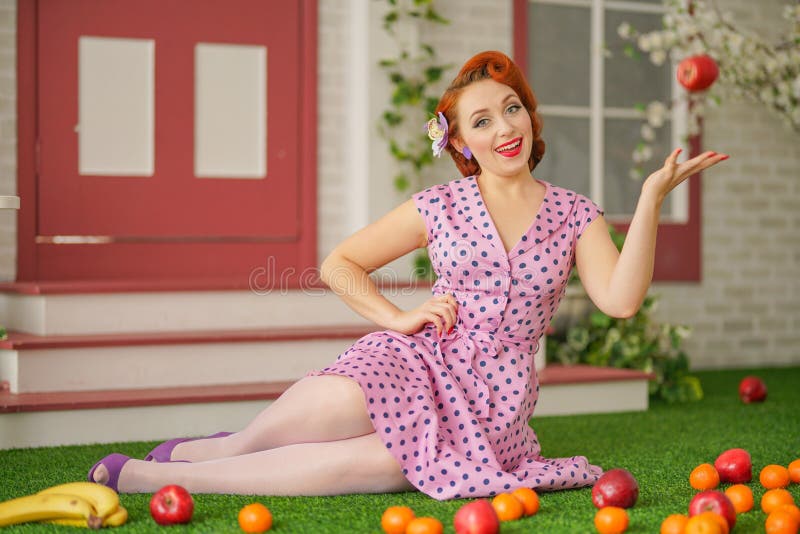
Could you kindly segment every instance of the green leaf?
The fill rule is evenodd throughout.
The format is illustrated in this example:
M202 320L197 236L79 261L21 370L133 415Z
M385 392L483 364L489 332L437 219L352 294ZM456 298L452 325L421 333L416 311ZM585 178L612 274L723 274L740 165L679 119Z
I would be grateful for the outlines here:
M426 68L424 72L426 80L430 83L433 83L441 79L443 72L443 68L436 66L433 66Z
M398 84L402 83L405 79L405 78L402 73L396 72L398 71L394 71L389 73L389 78L392 83Z
M434 10L430 7L427 7L425 14L425 19L429 21L441 24L449 24L449 20L442 17Z
M391 127L397 126L403 122L404 118L402 114L392 111L388 110L383 112L383 117L384 121Z
M422 50L431 58L435 56L435 54L434 50L431 45L422 43L419 46L421 50Z
M397 61L389 59L383 59L378 62L380 67L387 68L397 65Z
M396 190L400 192L406 191L410 186L410 182L405 174L397 174L394 179L394 185Z

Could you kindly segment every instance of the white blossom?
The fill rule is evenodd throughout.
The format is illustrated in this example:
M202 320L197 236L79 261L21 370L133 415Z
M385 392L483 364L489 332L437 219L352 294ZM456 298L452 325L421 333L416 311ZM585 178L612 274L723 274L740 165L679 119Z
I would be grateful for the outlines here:
M648 126L650 125L646 123L642 124L640 133L642 138L646 141L651 142L655 139L655 132L652 127Z
M666 117L667 111L666 105L659 101L654 101L647 104L646 113L647 121L651 127L657 128L662 126Z
M633 28L628 22L624 22L618 26L617 32L620 37L624 39L630 39L633 34Z
M662 50L656 50L650 53L650 61L655 65L659 66L663 64L666 59L666 52Z

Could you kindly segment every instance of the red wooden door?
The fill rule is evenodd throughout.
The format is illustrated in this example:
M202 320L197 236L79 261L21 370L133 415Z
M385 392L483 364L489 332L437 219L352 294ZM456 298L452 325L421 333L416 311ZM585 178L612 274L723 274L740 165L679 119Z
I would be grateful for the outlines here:
M314 65L308 65L316 43L312 2L276 0L46 0L36 4L36 57L38 165L34 272L20 272L20 276L39 280L156 279L224 279L241 284L254 272L269 265L271 269L300 271L315 264L315 131L313 119ZM80 43L88 39L152 44L151 167L143 173L87 171L80 161L81 103L96 104L80 94L81 68L88 72ZM263 152L265 171L259 176L239 177L236 172L199 177L196 164L198 156L196 99L198 78L197 45L262 51L265 94L256 98L264 110L264 143L255 147ZM110 151L127 157L124 137L108 140ZM211 111L224 115L230 112L224 105Z

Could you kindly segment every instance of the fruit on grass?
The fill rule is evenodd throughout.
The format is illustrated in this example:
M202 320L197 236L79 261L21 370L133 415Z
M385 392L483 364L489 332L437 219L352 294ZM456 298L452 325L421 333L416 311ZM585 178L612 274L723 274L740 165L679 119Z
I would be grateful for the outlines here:
M104 519L103 518L102 527L115 527L120 526L126 523L129 515L126 509L121 504L115 511ZM45 522L60 525L78 527L91 528L87 519L80 518L82 519L54 519L43 521Z
M748 486L741 484L737 484L727 488L724 492L727 495L731 501L737 514L748 512L753 508L754 502L752 491Z
M677 78L680 84L684 86L690 92L702 91L708 88L717 78L719 71L715 60L706 54L701 54L688 57L682 60L679 64L677 70Z
M257 502L246 505L239 511L238 518L238 524L243 531L249 533L264 533L272 527L273 519L271 512L266 506Z
M630 472L625 469L617 468L605 472L598 480L595 484L592 490L592 502L598 508L613 506L621 508L629 508L635 505L638 498L639 488L637 481Z
M157 524L164 525L187 523L191 520L194 508L194 502L190 493L184 488L178 485L167 485L158 490L152 497L150 501L150 511L151 515Z
M404 534L407 526L416 515L411 508L406 506L391 506L386 509L382 515L381 520L381 527L386 534Z
M765 522L765 529L767 534L797 534L800 524L797 519L788 512L781 510L777 510L769 514Z
M773 510L773 514L776 511L783 511L788 513L797 520L798 524L800 524L800 508L793 504L780 504Z
M104 485L92 482L72 482L47 488L39 492L40 495L49 494L75 495L89 501L97 513L95 514L101 518L106 518L115 512L119 505L119 496L116 491Z
M736 522L736 512L730 500L724 493L714 490L707 490L699 493L694 496L690 502L689 507L689 516L692 517L707 511L714 512L722 516L727 521L729 529L733 529Z
M659 534L683 534L687 523L689 519L686 515L680 514L673 514L665 518L660 527Z
M620 507L612 506L606 506L598 510L595 515L594 522L595 527L600 534L620 534L626 531L629 523L629 518L625 509Z
M759 474L759 480L763 487L767 489L784 488L788 486L790 481L788 469L780 465L771 464L764 467Z
M438 519L431 517L417 517L410 521L406 529L405 534L443 534L443 525Z
M709 515L701 514L689 518L685 527L684 534L724 534L724 531L720 523L714 518Z
M72 495L52 494L40 495L36 494L14 499L0 503L0 527L10 525L28 522L63 518L68 519L84 519L91 528L99 528L102 523L101 518L97 517L90 503L86 500L80 497Z
M524 514L526 516L530 516L536 514L540 507L540 503L538 495L533 489L524 487L516 489L512 492L512 496L518 499L523 504Z
M703 463L694 468L690 475L689 479L691 487L698 490L707 490L717 488L720 482L720 478L716 469L711 464Z
M499 520L494 508L487 499L480 499L463 505L456 513L454 517L454 527L457 534L498 534L500 527Z
M508 493L501 493L494 497L491 504L495 511L499 520L502 521L510 521L519 519L524 514L524 508L522 503L515 497Z
M714 463L714 466L720 477L720 481L724 483L740 484L752 481L752 464L749 452L740 448L733 448L725 451L718 456Z
M765 384L759 377L753 376L747 376L741 380L739 387L739 395L742 402L748 404L748 403L763 402L767 396L767 389Z
M794 504L794 500L791 494L785 489L777 488L768 490L762 495L761 502L761 507L763 512L769 514L782 504Z
M716 522L719 526L721 530L722 534L729 534L730 530L729 526L725 518L719 514L711 511L707 511L700 514L699 515L708 517L712 520Z
M800 459L796 459L789 464L788 469L789 474L791 482L796 483L800 483Z

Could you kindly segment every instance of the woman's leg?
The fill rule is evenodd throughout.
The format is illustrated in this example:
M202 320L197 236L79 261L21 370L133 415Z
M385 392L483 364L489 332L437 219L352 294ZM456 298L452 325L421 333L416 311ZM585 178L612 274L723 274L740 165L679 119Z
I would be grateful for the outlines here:
M248 494L271 495L329 495L409 491L415 488L403 476L400 466L376 434L372 433L358 437L330 442L296 444L243 455L195 463L158 463L135 460L127 461L119 476L119 491L126 493L153 493L166 484L179 484L192 493ZM103 465L95 471L95 481L103 483L108 479L108 473Z
M186 460L195 462L257 452L292 444L341 440L364 435L374 431L361 387L352 379L336 375L323 375L304 378L294 384L241 431L223 438L195 440L182 443L176 446L172 454L172 460Z

